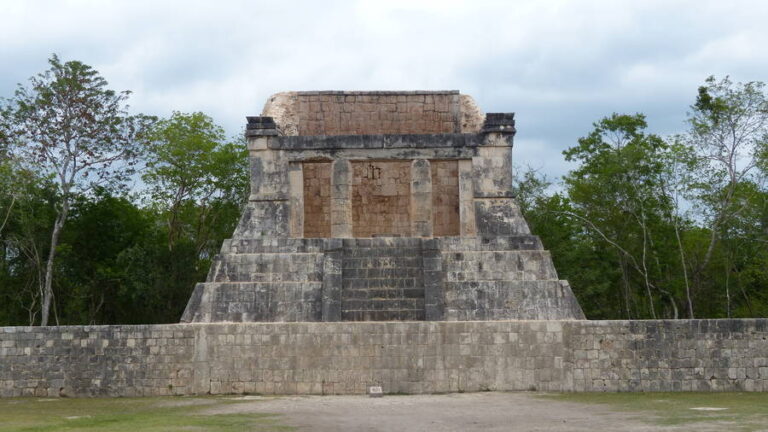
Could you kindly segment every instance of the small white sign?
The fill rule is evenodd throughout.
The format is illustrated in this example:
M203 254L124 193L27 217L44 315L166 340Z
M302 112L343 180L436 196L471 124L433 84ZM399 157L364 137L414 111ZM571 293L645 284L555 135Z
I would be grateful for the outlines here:
M370 386L368 390L369 396L372 397L382 397L383 395L383 391L381 386Z

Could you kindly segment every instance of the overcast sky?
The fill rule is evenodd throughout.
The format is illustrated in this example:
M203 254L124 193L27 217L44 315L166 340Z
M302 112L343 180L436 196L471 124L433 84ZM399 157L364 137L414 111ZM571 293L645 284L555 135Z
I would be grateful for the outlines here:
M455 1L449 0L301 1L68 1L0 0L0 96L10 96L16 84L47 68L46 59L55 52L64 60L80 60L97 68L115 90L133 90L130 101L133 111L166 116L174 110L207 112L232 135L240 132L246 115L259 114L268 95L286 90L371 90L456 89L473 96L485 112L517 112L516 163L529 164L551 176L561 175L569 169L560 152L589 131L593 122L613 112L646 114L653 133L668 134L684 130L686 113L705 77L730 75L734 81L768 80L768 1L645 1Z

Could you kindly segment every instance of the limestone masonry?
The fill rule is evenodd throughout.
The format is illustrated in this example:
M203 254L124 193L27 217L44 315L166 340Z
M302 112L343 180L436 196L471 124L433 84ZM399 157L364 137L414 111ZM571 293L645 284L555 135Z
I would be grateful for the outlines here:
M188 324L132 326L0 327L0 396L137 396L248 393L277 394L364 394L369 386L382 386L384 393L417 393L495 390L596 391L768 391L768 319L747 319L743 320L586 321L385 322Z
M512 196L512 148L515 131L513 114L482 114L471 98L456 91L372 92L283 92L269 98L261 117L248 117L247 132L251 171L251 196L234 237L226 241L212 266L207 281L196 286L181 322L244 322L429 320L580 319L585 318L567 282L559 279L548 254L537 237L532 235Z

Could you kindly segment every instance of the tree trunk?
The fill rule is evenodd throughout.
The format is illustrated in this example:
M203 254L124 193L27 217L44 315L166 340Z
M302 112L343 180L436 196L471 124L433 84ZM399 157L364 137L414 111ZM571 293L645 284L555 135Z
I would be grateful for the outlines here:
M67 218L69 208L69 204L65 198L61 211L57 215L54 225L51 237L51 241L44 282L41 317L41 326L47 326L49 318L51 304L53 297L52 283L53 277L53 268L56 249L61 231Z
M725 285L726 297L726 312L727 318L731 319L731 300L729 282L730 270L730 266L728 261L726 264Z
M627 275L625 260L622 254L617 251L617 255L619 260L619 265L621 270L622 280L622 284L624 288L624 294L626 315L627 319L632 319L631 309L630 308L630 287Z
M674 224L675 233L677 241L680 254L681 262L684 278L686 293L686 297L689 319L694 319L694 311L692 302L690 286L687 272L687 268L684 251L676 218Z

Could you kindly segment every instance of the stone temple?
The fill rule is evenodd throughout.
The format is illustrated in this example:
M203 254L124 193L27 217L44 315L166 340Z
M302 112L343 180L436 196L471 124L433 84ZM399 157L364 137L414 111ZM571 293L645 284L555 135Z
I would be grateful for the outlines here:
M481 113L471 97L455 91L316 91L278 93L268 100L261 116L249 117L246 128L251 170L251 194L233 238L225 241L205 282L196 285L181 322L405 321L546 320L585 319L567 282L558 278L550 256L537 236L532 235L513 197L512 149L515 131L514 113Z

